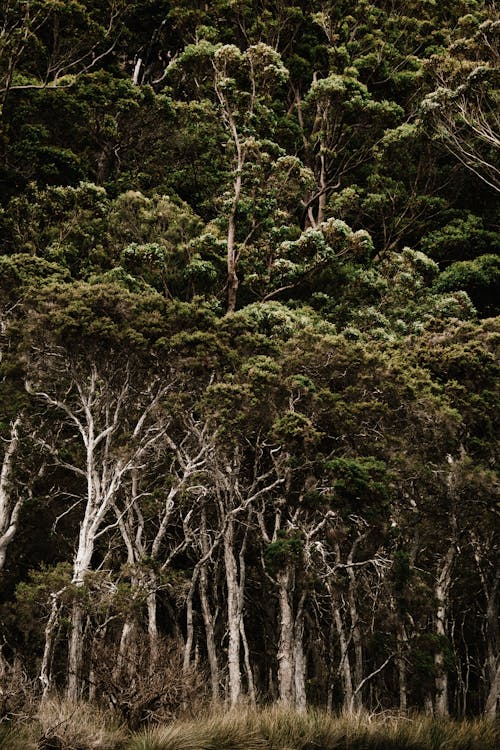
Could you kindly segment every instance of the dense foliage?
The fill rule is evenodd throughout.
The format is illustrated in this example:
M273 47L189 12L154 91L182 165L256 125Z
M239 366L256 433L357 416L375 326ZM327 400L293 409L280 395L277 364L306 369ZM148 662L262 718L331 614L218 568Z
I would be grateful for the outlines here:
M442 716L495 715L499 690L497 444L499 300L498 167L498 20L494 3L477 0L313 0L306 2L119 0L7 0L0 19L0 435L2 439L0 487L0 713L9 717L36 694L96 699L119 709L132 725L172 715L189 700L276 702L304 710L307 704L346 709L418 708Z

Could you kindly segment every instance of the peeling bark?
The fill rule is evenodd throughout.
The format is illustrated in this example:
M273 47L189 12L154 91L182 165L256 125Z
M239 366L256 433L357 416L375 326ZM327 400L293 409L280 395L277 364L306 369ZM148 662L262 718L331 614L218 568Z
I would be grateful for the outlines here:
M434 591L437 604L435 619L436 634L441 640L446 637L447 616L449 605L449 591L451 583L451 572L455 554L455 541L449 545L446 555L441 561L438 571ZM436 691L435 702L435 712L438 717L448 717L449 713L448 704L448 676L444 660L443 648L439 648L434 659L436 670L435 687Z
M17 531L19 516L22 505L22 498L19 498L14 502L12 495L12 478L14 462L19 445L19 429L21 425L21 415L15 419L11 426L10 437L4 452L0 474L0 571L3 569L5 562L8 547L12 541Z

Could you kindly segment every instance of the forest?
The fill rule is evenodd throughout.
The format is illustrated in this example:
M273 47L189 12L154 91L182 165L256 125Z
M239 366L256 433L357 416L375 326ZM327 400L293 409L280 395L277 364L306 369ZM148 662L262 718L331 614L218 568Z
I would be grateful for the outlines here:
M469 721L496 716L500 692L497 439L500 270L498 229L500 16L489 0L140 0L2 0L0 23L0 740L15 722L59 701L82 714L92 705L136 730L207 709L273 710L273 705L295 717L392 713ZM188 748L234 748L217 740ZM140 748L178 748L165 739Z

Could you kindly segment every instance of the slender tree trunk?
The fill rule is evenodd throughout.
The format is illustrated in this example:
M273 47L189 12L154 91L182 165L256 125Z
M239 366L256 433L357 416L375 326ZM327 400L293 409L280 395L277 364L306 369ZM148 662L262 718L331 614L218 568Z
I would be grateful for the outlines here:
M206 638L207 654L210 671L212 703L217 704L219 700L219 681L220 681L215 638L213 616L210 609L208 594L208 578L206 564L203 564L200 571L199 591ZM208 551L208 544L205 544L207 536L202 544L202 549L204 556Z
M66 698L70 701L76 702L81 694L81 677L83 661L83 628L84 610L79 598L79 590L84 586L84 577L90 568L90 563L94 545L94 534L90 529L87 513L80 530L79 545L74 563L73 582L76 588L71 615L71 628L68 647L68 672Z
M54 647L55 633L58 625L59 603L59 596L61 592L52 595L52 601L51 610L44 634L45 636L44 649L39 677L42 687L42 701L46 698L50 692L51 686L51 672L52 658Z
M242 173L243 161L239 153L238 158L237 170L234 185L234 191L233 204L229 220L227 238L227 266L228 288L228 294L227 313L235 312L237 300L237 293L239 282L237 274L236 239L236 218L240 200L242 183Z
M133 643L135 626L131 619L127 618L123 624L116 661L113 671L113 678L115 682L119 682L124 676L130 676L133 659L132 658Z
M75 599L73 603L71 618L71 632L68 651L68 664L67 699L72 702L77 702L81 694L81 671L83 660L83 630L84 610L79 600Z
M293 646L294 666L295 688L295 707L299 713L305 713L307 704L306 687L306 663L303 644L304 626L304 611L305 593L302 593L297 609L294 626L294 642Z
M434 716L434 709L431 692L427 691L424 698L424 711L426 715L430 716Z
M440 640L444 640L446 636L447 614L449 604L448 599L449 590L451 582L451 571L455 553L455 543L451 542L446 555L443 559L439 568L435 586L435 597L437 602L436 617L436 634ZM442 647L439 647L434 659L436 671L435 686L436 690L435 705L436 716L446 718L449 714L448 705L448 676L446 667L444 661L444 652Z
M244 620L241 617L240 622L240 634L243 647L243 652L245 671L248 689L248 697L251 705L256 706L256 696L253 673L250 660L250 652L246 635Z
M363 680L363 651L361 630L359 626L359 618L356 603L356 582L354 568L348 566L349 585L348 594L352 640L354 648L354 673L355 691L353 695L353 703L352 708L355 712L361 710L363 706L363 693L362 689L357 689L361 684ZM357 544L360 540L358 539L354 545L348 558L348 564L353 562L355 551Z
M407 675L405 655L408 641L404 625L401 621L398 622L397 639L398 651L397 662L399 686L399 708L401 712L406 712L407 708Z
M344 711L351 713L353 710L353 688L350 661L349 663L348 645L345 630L339 606L336 604L333 611L334 615L335 623L339 639L340 651L340 663L339 668L343 690L343 703Z
M317 225L321 224L324 220L327 200L327 181L326 158L322 145L322 150L320 154L320 189L321 191L318 200Z
M500 571L497 567L494 584L488 596L486 623L487 650L486 669L488 680L488 692L485 704L485 715L495 718L497 711L497 706L500 696L500 656L498 653L498 622L497 599L498 588L500 577Z
M236 706L240 700L241 696L240 642L240 620L241 612L240 597L241 593L239 589L237 571L237 565L233 547L234 541L233 519L230 517L224 537L224 553L227 593L228 631L228 664L230 703L231 707Z
M238 557L239 561L238 603L238 617L241 643L243 647L243 660L247 682L247 691L249 700L252 705L256 705L256 698L253 674L250 661L250 652L246 635L244 616L244 597L246 573L246 566L245 557L247 538L247 532L245 532L244 540L240 548Z
M149 654L149 667L150 673L151 675L154 671L158 662L159 648L159 642L157 620L157 612L156 585L153 590L148 593L147 600L148 624Z
M279 590L280 625L280 637L278 653L278 676L279 702L285 706L291 706L294 702L294 660L293 656L294 622L291 598L294 586L294 571L289 562L285 569L279 572L277 578Z
M490 684L484 712L486 716L493 718L497 717L497 706L500 696L500 662L498 662L493 676L490 675Z
M194 637L193 608L193 599L198 576L198 568L194 569L186 604L186 639L184 651L183 670L184 674L186 674L191 664L191 653L193 645Z
M9 441L5 449L0 474L0 571L4 568L7 550L15 535L17 530L19 515L23 501L19 498L12 508L11 490L13 467L15 457L19 444L19 429L21 422L21 416L18 416L11 426L11 432Z

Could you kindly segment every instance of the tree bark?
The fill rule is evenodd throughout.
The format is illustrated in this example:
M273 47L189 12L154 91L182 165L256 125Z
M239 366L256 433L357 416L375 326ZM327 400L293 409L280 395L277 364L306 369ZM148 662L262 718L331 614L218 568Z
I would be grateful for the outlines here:
M348 713L352 713L353 709L353 689L351 669L349 659L347 637L346 639L345 630L339 606L335 603L333 611L336 627L339 639L340 649L340 661L339 668L343 690L343 709Z
M78 599L75 599L72 609L71 618L71 631L68 652L68 673L66 697L71 702L77 702L81 695L81 671L83 659L83 627L84 611L82 606Z
M293 656L294 634L294 621L291 600L294 584L294 571L289 562L285 569L279 572L277 576L279 591L280 625L280 637L278 653L278 676L279 702L285 706L292 706L294 702L294 660Z
M363 648L361 630L359 626L359 618L356 603L356 579L354 569L352 565L358 545L366 535L364 534L357 538L352 547L347 559L348 564L347 571L349 579L348 596L351 625L351 635L354 648L354 679L355 685L352 702L352 711L360 711L363 706L363 692L361 686L363 682Z
M207 653L210 671L212 702L215 706L219 700L219 683L220 679L214 631L214 621L210 606L208 594L208 583L207 564L203 563L200 568L200 576L199 585L200 599L205 630ZM207 532L205 507L203 506L201 516L201 546L203 558L209 557L210 547Z
M298 603L294 626L294 642L293 646L295 687L295 704L296 710L300 713L305 713L307 705L306 686L306 664L303 641L304 629L304 612L305 592L303 592Z
M220 679L216 647L213 618L208 599L208 580L206 568L203 566L200 572L200 597L205 631L207 651L207 657L209 662L211 686L212 703L217 704L219 700L219 683Z
M439 568L435 586L435 597L437 602L436 617L436 634L441 641L446 638L447 615L449 603L448 597L451 580L451 571L455 554L455 545L454 541L449 546L446 555L442 560ZM434 660L436 670L435 685L436 692L435 701L435 711L437 716L441 718L445 718L449 716L448 704L448 676L446 667L444 661L444 653L442 647L438 647Z
M14 460L19 444L19 428L21 424L21 416L18 416L11 426L10 438L4 453L0 475L0 572L3 568L5 563L7 548L12 541L17 531L19 515L22 505L22 499L18 499L14 505L12 501L11 493L12 489L12 477Z
M241 696L240 640L240 622L241 610L240 597L241 593L239 589L237 571L237 565L233 547L234 543L234 530L233 519L229 518L224 536L224 555L227 591L228 637L228 663L229 685L229 700L232 708L239 703Z
M241 193L243 160L239 141L237 141L238 159L236 177L234 183L234 192L233 203L228 225L227 242L227 266L228 292L227 313L233 313L236 308L239 280L237 274L236 239L236 222Z
M500 696L500 656L498 653L498 632L499 628L498 623L497 598L498 588L500 577L500 570L497 566L494 583L488 595L487 607L486 626L487 649L486 668L488 680L488 692L484 711L485 715L494 718L497 714L497 707Z
M156 587L148 593L147 600L148 624L149 654L149 669L151 675L157 666L159 653L159 642L157 620L157 610Z
M405 654L406 652L408 639L404 625L401 621L398 622L397 637L398 654L397 657L398 678L399 686L399 708L401 712L407 712L407 700L408 692L407 675Z
M54 648L54 637L58 622L59 606L59 597L62 591L52 594L52 599L51 610L44 634L45 637L44 648L39 678L42 686L42 701L49 695L52 683L51 678L51 671L52 659Z

